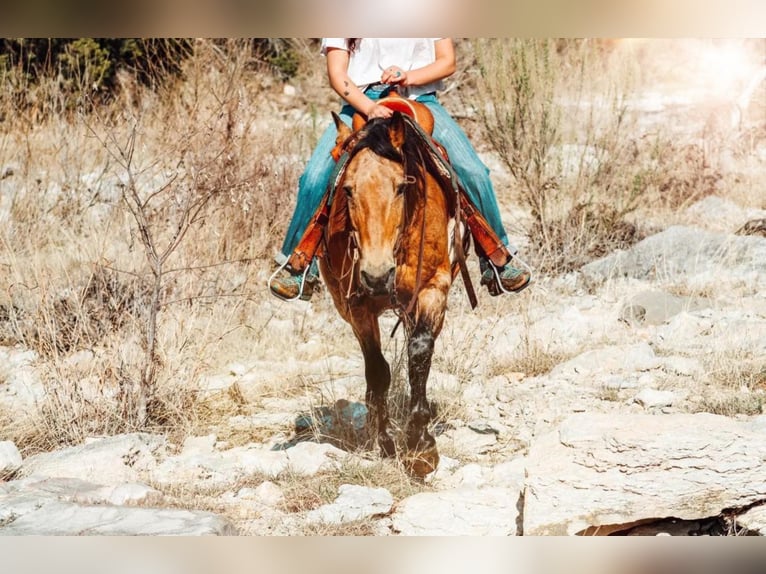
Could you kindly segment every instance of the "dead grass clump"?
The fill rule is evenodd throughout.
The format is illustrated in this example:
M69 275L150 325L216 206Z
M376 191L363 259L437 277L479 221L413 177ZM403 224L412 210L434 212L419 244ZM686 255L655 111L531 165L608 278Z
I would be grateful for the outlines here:
M321 473L309 477L283 472L275 481L283 491L284 499L281 510L292 513L305 512L333 502L337 498L340 486L344 484L350 484L373 488L383 488L389 491L395 500L400 500L429 489L430 487L412 478L398 459L363 459L352 456L348 458L332 473Z
M147 305L148 287L140 278L120 275L112 270L96 265L80 287L73 285L57 293L46 293L44 297L36 302L36 309L26 312L19 306L5 306L5 312L0 317L0 323L6 323L4 330L6 344L23 344L45 358L51 358L74 351L91 348L104 342L105 338L112 337L127 324L138 319L143 308Z
M729 416L741 414L750 416L762 414L766 408L766 368L762 359L743 352L719 353L708 359L705 365L706 385L699 397L692 405L693 412L707 412Z
M764 407L766 407L766 394L762 393L722 393L715 396L707 396L700 399L693 406L692 412L703 412L732 417L736 415L756 416L764 413Z
M701 199L717 193L723 179L722 171L710 165L705 155L704 147L693 143L679 143L669 140L663 140L654 144L651 151L651 160L656 163L647 183L647 194L657 199L660 207L676 211L684 209Z
M40 452L51 451L62 447L80 444L87 438L97 436L109 436L138 431L164 434L173 440L182 441L183 437L196 434L208 424L208 411L197 392L182 385L160 385L150 398L148 406L148 419L142 422L136 419L129 404L131 383L127 378L109 382L89 379L78 382L74 377L63 381L48 381L45 395L33 410L12 417L0 417L2 433L15 443L25 456Z
M709 383L722 388L731 389L746 389L750 391L761 390L766 391L766 366L761 358L752 356L749 352L732 352L720 354L709 359L705 365Z
M521 372L530 377L543 375L549 373L554 367L570 358L569 354L560 351L543 349L539 344L526 344L517 355L508 367L509 371Z
M154 507L184 510L195 510L216 513L234 521L241 517L234 514L235 507L222 501L221 496L232 489L227 486L202 486L192 483L184 483L160 484L148 479L147 485L163 493L160 500L151 505Z
M577 269L591 261L604 256L618 249L626 249L644 238L643 232L634 224L625 220L622 214L612 207L602 204L577 204L563 218L548 222L544 230L540 221L534 221L530 234L532 244L541 258L540 267L559 272L567 272Z
M337 498L340 484L336 476L323 473L309 477L288 475L279 477L278 485L282 488L284 499L279 509L288 513L299 513L313 510L331 502Z
M374 521L370 519L363 519L361 520L351 521L338 524L330 524L321 522L304 524L301 529L302 536L346 536L350 537L369 536L375 536L379 535L379 531L376 527Z

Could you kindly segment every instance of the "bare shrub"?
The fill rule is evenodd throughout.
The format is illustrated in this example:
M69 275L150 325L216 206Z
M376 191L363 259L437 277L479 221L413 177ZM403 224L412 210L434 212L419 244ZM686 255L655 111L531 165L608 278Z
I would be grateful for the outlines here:
M46 292L33 311L27 312L15 306L5 308L5 314L0 315L0 323L6 322L5 342L12 345L21 343L34 350L43 357L50 358L98 345L126 325L140 308L146 304L147 285L138 278L130 276L127 281L114 271L101 266L94 266L92 273L85 278L84 285L70 288L58 293Z
M704 146L694 143L678 143L668 139L655 142L652 147L650 159L657 164L648 183L648 193L658 200L658 206L674 210L684 209L703 198L717 193L723 177L721 171L712 167L706 158Z
M649 147L631 133L632 121L624 98L630 87L630 68L607 74L609 52L599 44L585 41L557 42L538 40L477 40L474 51L480 66L479 92L485 96L479 111L489 142L509 170L517 185L517 191L532 220L528 233L540 270L568 271L610 250L639 240L642 234L628 220L629 214L636 210L656 168L649 161Z
M184 81L147 87L133 72L123 70L118 79L121 98L72 115L55 106L56 88L44 96L53 107L42 115L0 94L0 106L15 118L0 137L3 185L12 190L0 205L9 215L0 237L7 272L0 283L0 335L4 344L20 344L37 352L47 394L32 417L18 417L9 431L32 450L81 441L84 437L140 429L174 433L209 424L212 418L228 416L197 393L199 377L231 332L250 326L236 324L246 318L242 304L253 296L249 278L275 250L290 209L308 140L303 126L277 131L269 129L284 102L277 102L281 86L266 78L247 40L195 41L181 65ZM72 368L72 358L81 351L86 358L84 367Z
M158 377L159 355L157 331L160 311L171 301L214 295L204 289L169 296L184 273L222 265L207 253L213 247L215 256L236 256L240 263L249 255L234 247L249 244L242 235L253 235L254 225L266 227L272 224L267 211L258 197L252 210L244 202L253 203L253 188L260 185L260 174L246 171L243 150L253 116L247 116L241 89L243 76L249 60L247 43L234 44L221 51L214 43L199 43L185 71L186 83L170 90L163 98L175 104L160 108L161 118L139 110L124 123L102 115L90 127L120 170L118 176L122 182L122 201L133 221L135 236L145 255L150 287L149 299L137 319L142 328L144 356L135 382L134 399L139 418L144 418ZM197 239L223 236L223 241L192 241L189 248L183 250L182 245L194 228L198 230ZM223 197L217 204L218 213L212 214L210 208L214 198ZM199 229L211 225L213 233L200 234ZM243 218L233 216L237 212L248 214ZM153 131L158 121L164 129Z

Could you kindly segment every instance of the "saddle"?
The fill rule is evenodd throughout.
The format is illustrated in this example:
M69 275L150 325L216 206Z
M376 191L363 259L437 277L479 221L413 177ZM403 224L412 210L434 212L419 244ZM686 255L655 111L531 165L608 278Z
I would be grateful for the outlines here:
M432 113L425 104L412 100L403 97L396 92L391 92L391 95L377 100L377 103L385 106L394 111L398 111L412 117L424 132L431 137L433 133L434 121ZM331 152L333 159L337 162L342 155L344 150L353 146L353 139L349 141L337 140L335 146ZM366 116L356 111L352 118L352 129L355 134L361 134L361 130L367 121ZM446 160L446 152L438 143L434 142L443 154Z
M411 116L422 129L429 135L433 134L434 121L432 113L425 104L412 100L403 97L396 92L392 92L390 96L377 100L378 104ZM362 128L367 121L366 117L357 112L352 119L352 128L355 132Z

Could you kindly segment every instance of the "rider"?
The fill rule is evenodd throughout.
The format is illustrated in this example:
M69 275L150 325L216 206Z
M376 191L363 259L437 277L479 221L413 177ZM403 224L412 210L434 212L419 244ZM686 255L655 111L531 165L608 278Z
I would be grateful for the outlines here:
M424 103L434 115L433 136L446 150L454 169L472 202L512 256L517 250L509 245L487 168L481 161L461 128L437 100L436 92L442 88L442 80L456 72L455 46L450 38L364 38L360 39L322 38L321 52L326 58L328 76L331 87L345 102L338 115L350 126L353 115L358 112L370 119L390 117L393 113L391 109L376 102L394 89L402 96ZM284 265L298 245L325 193L335 162L331 154L337 134L335 126L332 122L320 139L300 179L296 207L277 262ZM281 276L273 278L270 282L271 292L282 299L310 299L318 282L317 264L314 258L306 273L286 266ZM481 283L488 286L491 294L522 291L529 283L531 278L529 271L513 267L509 262L498 269L480 254ZM499 279L502 289L498 290L495 283Z

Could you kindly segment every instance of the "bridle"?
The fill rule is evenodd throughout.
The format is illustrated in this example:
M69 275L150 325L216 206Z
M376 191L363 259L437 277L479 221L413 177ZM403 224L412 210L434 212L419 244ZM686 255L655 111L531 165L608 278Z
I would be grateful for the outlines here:
M453 202L455 215L454 246L457 260L472 307L476 307L476 296L472 286L465 261L465 254L461 234L461 212L458 199L459 187L457 177L442 151L436 147L432 140L410 116L403 114L402 118L410 128L409 132L419 139L418 145L421 150L419 168L423 173L419 179L408 172L407 159L403 156L401 162L405 175L403 194L412 194L420 178L423 184L416 191L423 194L422 213L415 284L410 298L406 303L398 300L396 284L396 276L394 276L394 287L391 293L391 307L400 319L391 333L392 337L403 318L409 323L422 285L422 278L425 243L427 196L425 192L426 173L436 179L448 202ZM351 262L350 267L341 269L341 279L350 275L346 294L347 302L363 295L358 277L354 280L359 259L359 249L358 232L349 220L349 237L346 253ZM338 164L330 185L331 189L330 194L334 194L342 181L349 163L361 149L357 145L363 137L358 131L337 147ZM410 224L412 215L407 207L412 198L404 195L405 207L398 229L398 234L394 244L394 260L399 261L404 237ZM453 197L447 195L447 189L452 189ZM327 228L323 239L327 243Z

